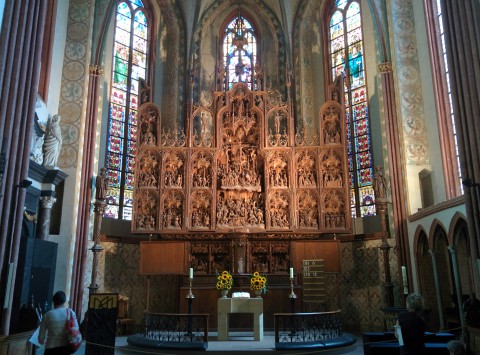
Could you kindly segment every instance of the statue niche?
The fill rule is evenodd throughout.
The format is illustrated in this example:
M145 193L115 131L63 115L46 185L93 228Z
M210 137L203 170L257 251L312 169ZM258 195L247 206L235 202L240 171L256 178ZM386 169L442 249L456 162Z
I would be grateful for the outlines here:
M316 151L305 150L301 150L297 155L296 163L297 179L298 187L303 188L317 188L317 175L316 168L317 164L316 160Z
M158 212L159 200L158 195L155 191L149 190L143 190L136 196L135 213L134 218L137 230L153 230L158 229Z
M298 224L299 228L310 228L317 229L319 225L318 220L318 196L315 190L309 190L300 191L298 198Z
M191 195L191 206L190 210L191 214L191 227L197 229L211 229L211 222L212 218L211 213L212 197L210 192L201 190L199 191L194 191Z
M320 112L321 120L321 135L323 142L323 144L327 145L334 144L342 144L342 136L341 132L342 128L341 120L342 106L338 102L334 101L329 101L322 105Z
M172 188L180 188L184 187L184 180L185 176L184 167L185 157L183 153L179 151L173 151L166 154L164 161L164 186Z
M152 103L146 103L140 107L139 114L139 125L140 129L139 134L139 141L141 145L156 146L157 142L157 136L159 121L160 114L158 108Z
M139 170L137 174L138 178L138 187L157 188L158 186L158 182L160 174L160 164L161 158L157 152L149 150L147 150L141 153L138 158L139 162L138 164Z
M183 214L184 196L182 192L178 190L172 190L168 191L164 194L162 206L163 206L163 228L168 229L172 229L176 230L178 229L182 229L183 225Z
M193 153L191 167L192 178L192 182L193 188L212 188L213 170L213 156L210 152L202 151Z

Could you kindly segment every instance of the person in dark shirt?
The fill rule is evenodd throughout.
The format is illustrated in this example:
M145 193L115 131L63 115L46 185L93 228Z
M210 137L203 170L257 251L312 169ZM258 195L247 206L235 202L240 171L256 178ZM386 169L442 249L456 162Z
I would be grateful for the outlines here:
M423 317L423 297L415 293L407 295L406 302L406 307L407 311L399 314L398 320L397 324L401 327L404 345L400 349L400 355L418 355L425 354L425 337L426 323Z

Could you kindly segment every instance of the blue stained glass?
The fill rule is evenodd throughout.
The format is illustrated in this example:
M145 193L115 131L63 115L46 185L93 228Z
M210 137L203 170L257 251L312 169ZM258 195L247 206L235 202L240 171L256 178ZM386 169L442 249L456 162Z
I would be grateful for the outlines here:
M370 169L364 169L357 171L358 184L360 187L367 186L372 184L372 178L373 174L372 173L372 169L368 168Z
M136 9L138 7L143 7L143 4L141 0L130 0L130 2L133 8Z
M354 16L360 13L360 4L355 1L353 1L350 5L347 11L347 18Z
M123 15L127 17L131 17L130 7L124 2L121 2L117 7L117 11L118 13Z
M336 0L335 5L337 7L343 9L345 7L348 0Z
M138 23L139 25L143 25L145 27L147 24L147 20L143 12L141 11L139 11L135 13L134 17L134 21Z

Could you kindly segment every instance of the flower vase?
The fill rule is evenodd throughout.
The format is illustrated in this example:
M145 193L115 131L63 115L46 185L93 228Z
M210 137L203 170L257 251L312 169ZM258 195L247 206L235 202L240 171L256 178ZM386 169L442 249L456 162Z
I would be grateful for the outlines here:
M262 290L254 290L254 293L257 298L261 298L261 296Z
M221 291L220 289L221 298L227 298L227 295L229 290L227 289L222 289Z

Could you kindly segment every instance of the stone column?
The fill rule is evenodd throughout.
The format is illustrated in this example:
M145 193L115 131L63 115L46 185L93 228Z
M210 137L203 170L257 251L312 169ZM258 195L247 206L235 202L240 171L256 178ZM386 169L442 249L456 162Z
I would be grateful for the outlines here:
M43 240L48 240L49 236L50 225L51 217L51 210L56 201L56 198L51 196L40 196L40 210L39 217L37 225L37 238Z
M408 233L406 224L407 218L407 212L405 204L405 186L402 173L403 169L402 148L403 144L400 140L402 134L399 130L400 127L396 113L394 79L392 69L392 63L386 62L379 64L380 73L382 80L382 88L384 105L385 125L386 137L388 149L388 169L390 181L390 187L392 206L394 233L399 252L398 259L398 265L410 265L410 256L408 240Z
M457 253L456 249L452 246L447 246L451 256L453 272L454 276L455 289L457 300L460 322L462 329L462 333L464 333L465 325L466 327L465 320L465 315L463 309L463 305L461 285L459 273Z
M437 302L439 315L440 329L440 330L444 330L445 329L445 325L443 312L442 303L440 284L440 282L437 265L436 257L434 251L430 250L428 252L430 255L432 259L432 265L433 269L435 286Z

